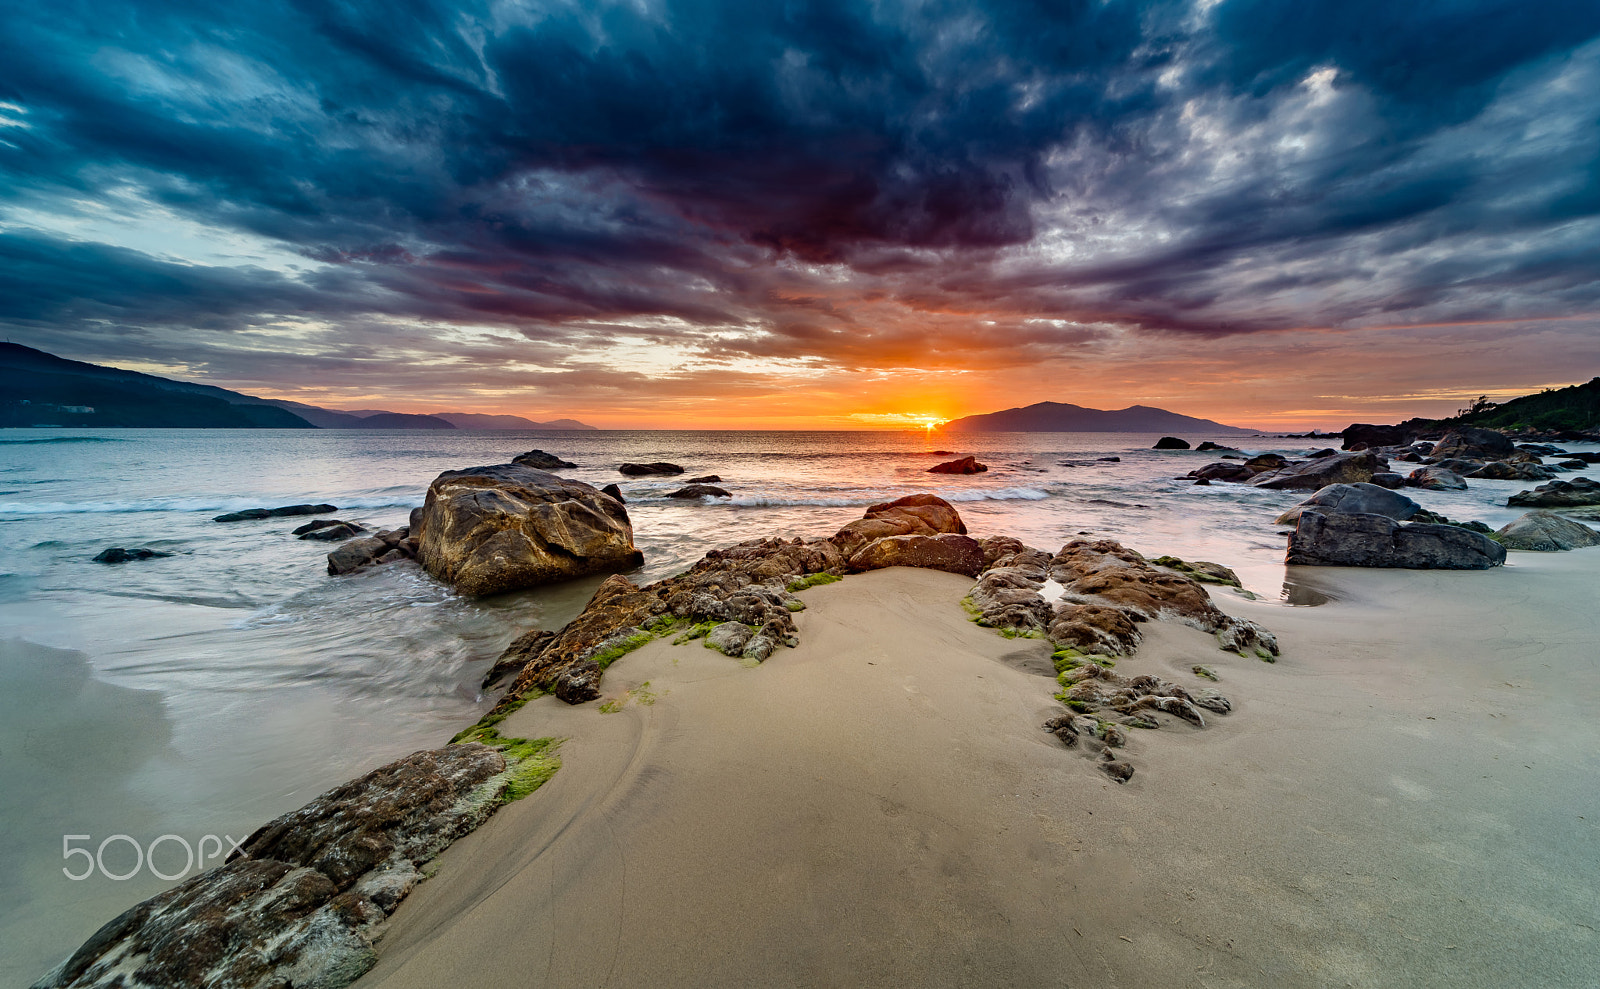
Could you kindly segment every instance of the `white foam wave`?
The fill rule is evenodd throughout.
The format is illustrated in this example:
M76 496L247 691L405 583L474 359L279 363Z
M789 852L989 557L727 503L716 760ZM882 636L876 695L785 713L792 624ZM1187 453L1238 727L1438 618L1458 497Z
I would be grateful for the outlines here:
M246 498L213 496L157 497L124 501L107 500L74 502L62 501L0 501L0 515L25 516L68 514L113 514L163 512L202 512L223 513L251 508L303 503L313 504L325 501L336 504L341 511L391 509L415 507L423 499L419 493L412 497L399 500L392 496L342 497L336 496L326 499L313 496L294 498Z

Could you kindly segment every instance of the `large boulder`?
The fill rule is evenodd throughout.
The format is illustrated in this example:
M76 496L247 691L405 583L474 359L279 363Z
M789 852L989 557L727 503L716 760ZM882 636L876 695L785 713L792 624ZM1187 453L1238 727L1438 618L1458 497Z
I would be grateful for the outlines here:
M1378 425L1357 423L1346 427L1340 434L1343 449L1350 450L1358 443L1370 447L1404 446L1410 444L1416 437L1416 431L1404 425Z
M1508 507L1554 508L1600 505L1600 484L1586 477L1577 477L1570 481L1556 480L1510 496L1507 503Z
M1341 453L1265 472L1255 477L1250 483L1255 486L1272 489L1315 490L1334 484L1370 483L1373 473L1387 472L1388 462L1373 452L1354 453Z
M868 544L878 539L902 535L937 535L943 533L966 534L967 530L958 513L949 503L935 495L919 494L904 497L891 502L870 506L862 518L846 524L830 539L847 560Z
M1472 458L1486 460L1501 460L1515 453L1515 445L1509 437L1495 430L1463 426L1445 434L1434 446L1431 455L1435 458Z
M1506 548L1487 536L1457 526L1422 523L1406 524L1379 514L1328 514L1307 510L1300 515L1296 529L1289 536L1286 562L1290 564L1421 569L1484 569L1504 564Z
M1465 480L1458 474L1439 465L1422 467L1412 471L1407 478L1407 485L1429 490L1466 490L1468 486Z
M627 570L642 564L642 554L634 547L630 522L624 505L587 484L526 467L507 464L444 472L430 485L423 510L418 562L434 576L468 595L494 594L599 573Z
M1600 533L1589 527L1545 510L1536 510L1526 514L1503 527L1495 533L1495 539L1508 549L1544 552L1563 551L1600 545Z
M878 539L859 550L849 558L850 569L865 571L900 566L939 570L976 578L984 567L984 550L977 541L966 535L950 533L935 535L897 535Z
M977 462L975 456L968 456L963 458L942 463L928 469L928 472L948 474L970 474L988 471L987 465Z
M1402 521L1414 518L1422 511L1422 506L1410 498L1381 486L1369 483L1330 485L1319 490L1312 496L1278 517L1274 523L1280 525L1295 525L1303 511L1310 510L1330 514L1375 514Z
M1165 436L1160 438L1152 448L1156 450L1187 450L1191 449L1191 445L1186 441L1180 438L1168 436Z

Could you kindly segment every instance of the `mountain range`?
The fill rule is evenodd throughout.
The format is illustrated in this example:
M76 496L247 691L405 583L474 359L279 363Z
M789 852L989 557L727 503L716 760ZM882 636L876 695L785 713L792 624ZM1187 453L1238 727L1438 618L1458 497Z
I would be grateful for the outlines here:
M999 432L1121 432L1154 433L1252 434L1260 431L1221 424L1211 420L1192 417L1157 408L1138 405L1119 410L1100 410L1064 403L1042 402L1030 406L959 418L944 424L941 428L946 431Z
M397 413L385 410L338 411L284 400L258 398L221 388L61 358L33 348L7 342L0 344L0 426L55 426L183 428L460 429L507 430L588 430L597 428L569 418L540 423L520 416L446 412L430 414Z

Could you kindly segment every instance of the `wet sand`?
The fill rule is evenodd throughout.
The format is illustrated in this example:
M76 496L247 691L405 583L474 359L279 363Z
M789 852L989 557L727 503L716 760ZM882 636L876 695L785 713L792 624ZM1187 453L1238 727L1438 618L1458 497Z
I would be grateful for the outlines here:
M1194 685L1193 663L1213 665L1236 709L1201 731L1168 718L1160 731L1135 731L1127 752L1138 773L1122 786L1038 727L1056 712L1045 643L1006 639L970 623L958 603L972 582L948 574L902 569L865 574L803 592L802 644L753 669L701 647L658 641L616 662L605 679L608 698L649 682L612 715L542 697L510 717L505 735L564 735L563 767L551 783L452 847L396 914L363 987L504 986L1586 986L1600 982L1600 730L1592 711L1600 692L1600 550L1565 554L1512 554L1512 567L1477 573L1299 570L1297 580L1334 600L1317 608L1289 608L1216 593L1220 606L1273 628L1284 648L1277 665L1220 652L1206 634L1163 622L1118 672L1151 672Z

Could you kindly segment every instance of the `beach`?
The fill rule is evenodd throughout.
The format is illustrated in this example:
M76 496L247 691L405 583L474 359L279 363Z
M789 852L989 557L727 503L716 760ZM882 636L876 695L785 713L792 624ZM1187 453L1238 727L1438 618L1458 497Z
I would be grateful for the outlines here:
M1135 731L1128 750L1139 771L1121 786L1039 727L1056 712L1046 643L1008 639L969 622L959 603L971 581L950 574L893 568L806 590L801 644L752 669L699 645L655 641L614 664L603 685L616 713L537 698L502 725L507 736L561 736L563 768L540 792L509 807L437 859L437 872L396 911L364 986L517 985L1584 986L1597 977L1597 730L1589 711L1600 682L1591 647L1600 553L1515 554L1509 567L1475 573L1321 569L1295 578L1331 599L1319 607L1284 608L1217 592L1218 605L1277 632L1284 653L1276 664L1220 652L1210 636L1172 622L1150 623L1143 648L1118 668L1193 683L1192 664L1212 665L1235 709L1200 730L1169 719L1159 731Z
M934 437L633 433L574 436L562 448L596 486L618 476L617 461L679 458L722 475L734 498L668 498L672 477L623 481L647 584L743 538L831 534L873 500L904 492L950 499L975 537L1012 535L1051 554L1067 540L1113 538L1152 557L1170 553L1233 567L1244 588L1210 587L1218 607L1277 633L1283 654L1276 664L1221 651L1212 635L1171 621L1144 622L1144 642L1115 669L1203 689L1192 666L1210 665L1234 708L1200 729L1168 716L1158 731L1131 728L1126 785L1102 772L1090 740L1072 749L1040 726L1063 713L1048 643L976 626L962 604L972 578L897 567L801 590L797 642L757 666L666 635L613 662L589 704L538 697L501 724L504 736L561 738L559 773L426 865L431 874L384 924L369 984L431 984L457 971L485 984L1143 984L1158 977L1182 985L1586 985L1593 946L1594 731L1584 713L1597 682L1588 650L1600 553L1512 553L1507 567L1478 572L1285 567L1283 531L1270 520L1305 494L1243 485L1198 486L1181 476L1215 454L1149 451L1150 437L1003 434L974 441L991 470L969 478L928 474ZM0 920L4 972L33 980L120 912L181 882L173 840L141 872L131 853L161 837L243 836L338 784L449 738L500 701L483 676L509 642L530 628L559 629L582 613L601 575L482 599L457 593L408 562L328 577L321 545L292 538L294 519L218 524L211 514L243 505L322 499L375 528L401 522L434 473L561 437L230 436L225 444L149 431L18 445L8 493L0 674L9 685L1 745L22 755L7 765L8 863L19 880ZM1520 514L1503 503L1526 482L1475 480L1469 491L1408 490L1432 510L1498 524ZM110 834L129 835L81 882L62 877L62 834L93 850ZM110 540L171 550L172 557L110 567L88 559ZM118 492L96 479L106 460L150 475ZM1307 444L1280 436L1251 445L1304 455Z

